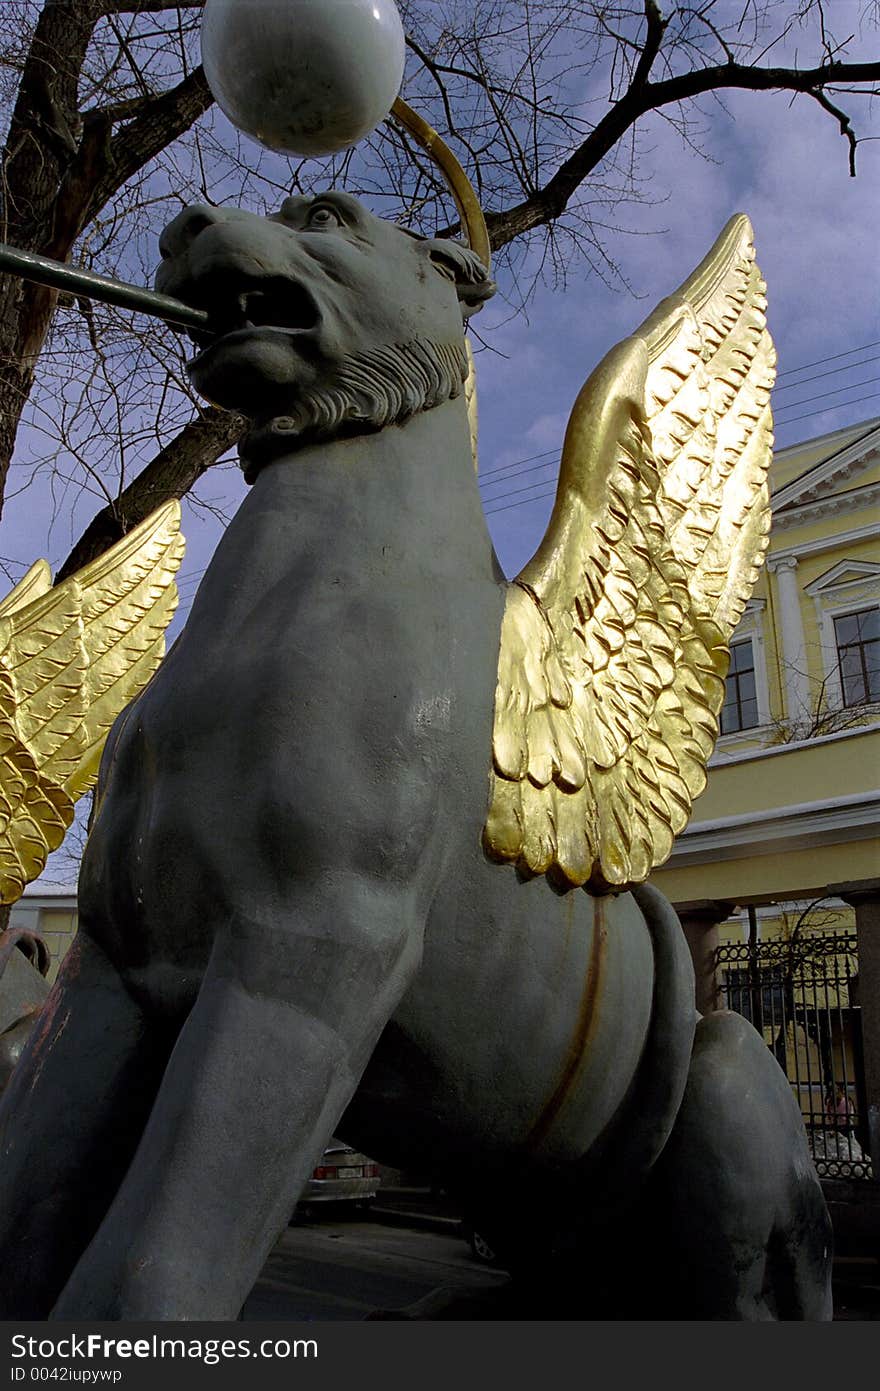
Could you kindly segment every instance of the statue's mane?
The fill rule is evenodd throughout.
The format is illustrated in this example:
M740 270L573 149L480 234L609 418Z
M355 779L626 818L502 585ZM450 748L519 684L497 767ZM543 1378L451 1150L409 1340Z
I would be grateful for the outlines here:
M348 358L338 367L333 385L302 390L288 413L252 425L239 447L245 479L251 484L261 469L279 457L305 446L364 433L378 432L391 425L401 425L415 415L461 395L469 367L464 337L453 342L439 343L422 340L384 346Z

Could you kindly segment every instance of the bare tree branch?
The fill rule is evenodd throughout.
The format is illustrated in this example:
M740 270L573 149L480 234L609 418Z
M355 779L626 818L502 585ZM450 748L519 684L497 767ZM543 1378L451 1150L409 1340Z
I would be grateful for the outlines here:
M645 0L645 12L647 28L644 46L632 79L631 88L636 89L643 87L647 81L651 70L660 50L668 22L663 16L655 0Z
M102 10L105 15L127 13L136 14L159 13L181 9L198 9L203 8L205 0L103 0Z
M823 96L824 88L846 82L869 83L880 81L880 63L850 64L834 62L811 69L771 68L763 69L731 64L705 69L657 82L633 83L625 95L606 114L574 154L566 160L543 188L511 209L486 216L494 250L517 237L561 215L572 195L636 122L648 112L712 91L734 89L757 91L789 91L809 95L835 116L850 142L850 169L854 170L856 138L846 117Z
M849 168L851 177L856 177L856 153L858 141L849 117L843 110L833 104L823 90L814 90L807 93L825 110L837 120L841 134L846 138L849 144Z
M124 126L113 138L107 151L105 172L95 186L86 214L93 217L127 180L193 124L214 102L201 65L175 87L157 97L145 106L134 120Z
M206 470L238 442L246 426L246 421L240 416L211 408L184 428L118 496L98 513L74 547L55 577L56 584L103 553L165 501L184 497Z

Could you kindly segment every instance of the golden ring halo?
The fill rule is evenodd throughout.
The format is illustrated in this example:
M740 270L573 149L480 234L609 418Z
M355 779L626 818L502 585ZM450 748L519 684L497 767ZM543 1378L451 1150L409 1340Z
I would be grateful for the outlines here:
M456 157L437 132L398 95L391 108L391 113L426 151L439 167L454 199L469 246L489 270L491 266L491 248L485 217L473 187Z
M456 157L440 135L398 95L391 109L391 113L438 165L455 202L469 247L483 262L488 273L491 268L491 246L485 218L475 191ZM478 417L475 364L470 343L465 336L468 369L465 390L472 456L475 474L478 470Z

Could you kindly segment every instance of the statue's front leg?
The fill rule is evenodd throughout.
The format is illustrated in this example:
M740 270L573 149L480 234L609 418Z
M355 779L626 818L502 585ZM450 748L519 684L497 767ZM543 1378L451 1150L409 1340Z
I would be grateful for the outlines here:
M135 1152L175 1039L177 1021L152 1013L134 998L116 967L88 932L81 928L66 958L57 982L31 1030L29 1042L14 1071L0 1108L0 1318L46 1318L67 1278L101 1222Z
M235 1319L353 1091L382 1030L411 979L420 957L422 924L416 920L413 895L366 876L340 873L331 889L321 876L310 888L271 897L271 918L261 921L235 914L220 929L199 996L175 1047L140 1146L109 1213L60 1296L52 1317L122 1319Z

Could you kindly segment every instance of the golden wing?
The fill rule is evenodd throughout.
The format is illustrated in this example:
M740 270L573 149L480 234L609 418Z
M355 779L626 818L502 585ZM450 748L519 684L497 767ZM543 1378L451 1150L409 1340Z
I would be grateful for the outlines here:
M174 577L183 555L179 503L170 501L103 555L57 587L47 587L48 567L40 561L0 606L0 902L14 902L29 881L41 872L50 851L58 847L73 817L74 802L95 782L102 746L115 717L148 681L164 654L164 633L177 605Z
M483 838L487 854L530 872L599 891L643 881L669 854L706 779L706 765L716 738L732 633L746 604L766 551L770 519L767 478L772 446L770 399L776 357L765 319L765 287L756 264L749 221L734 217L706 258L675 295L664 301L635 335L611 351L581 390L566 432L556 501L545 538L533 558L510 587L503 621L494 720L491 801Z
M51 588L51 572L48 563L42 559L35 562L23 578L4 599L0 600L0 617L9 614L39 598Z

